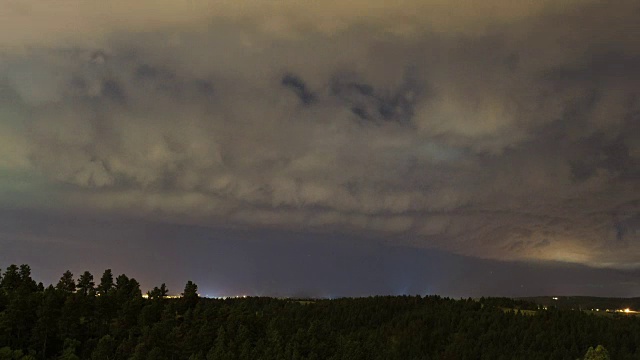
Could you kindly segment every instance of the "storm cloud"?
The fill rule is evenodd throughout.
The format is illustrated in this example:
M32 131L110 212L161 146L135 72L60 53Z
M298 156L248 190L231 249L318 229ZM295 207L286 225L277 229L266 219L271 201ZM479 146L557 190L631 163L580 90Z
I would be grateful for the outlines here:
M0 15L0 186L0 205L6 208L34 208L40 211L78 211L209 227L249 227L380 236L399 245L443 250L466 256L508 260L549 260L603 267L634 268L640 266L640 78L640 5L635 1L536 1L408 1L390 5L387 1L305 3L293 1L183 2L114 2L111 8L65 1L48 4L32 1L8 1Z

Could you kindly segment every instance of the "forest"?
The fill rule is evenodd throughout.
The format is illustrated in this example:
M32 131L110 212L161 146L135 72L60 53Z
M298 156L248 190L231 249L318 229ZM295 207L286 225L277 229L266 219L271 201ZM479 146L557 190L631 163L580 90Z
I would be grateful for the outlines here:
M194 360L229 359L403 359L640 359L640 318L626 315L600 316L576 310L539 307L533 303L505 298L453 299L436 296L381 296L362 298L318 299L282 299L263 297L213 299L198 297L196 283L187 282L180 298L167 298L169 291L164 284L154 288L144 298L138 281L123 274L116 277L106 269L98 281L87 271L76 277L68 270L57 283L46 286L33 280L29 265L10 265L0 276L0 360L71 359L133 359L137 360L176 359Z

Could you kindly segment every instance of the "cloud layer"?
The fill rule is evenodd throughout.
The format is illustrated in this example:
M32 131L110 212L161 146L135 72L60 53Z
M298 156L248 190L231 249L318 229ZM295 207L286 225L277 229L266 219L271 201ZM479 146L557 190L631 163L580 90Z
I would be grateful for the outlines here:
M44 207L113 213L210 226L243 226L377 234L406 245L438 248L466 255L503 259L558 260L599 266L636 267L640 246L640 27L636 24L640 7L634 0L606 4L594 1L526 2L487 1L480 5L463 1L408 1L391 6L384 1L322 3L308 6L292 1L149 3L112 2L109 9L63 1L54 6L32 1L9 2L0 24L0 184L12 191L0 192L3 207Z

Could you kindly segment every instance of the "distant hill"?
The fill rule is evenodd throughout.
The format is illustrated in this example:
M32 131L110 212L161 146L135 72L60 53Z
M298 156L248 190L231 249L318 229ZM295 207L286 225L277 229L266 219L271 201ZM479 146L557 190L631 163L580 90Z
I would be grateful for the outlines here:
M628 298L613 298L601 297L579 296L539 296L535 297L530 297L516 298L519 300L530 302L547 307L555 307L559 309L569 309L594 310L599 309L600 311L629 309L637 311L640 310L640 297Z

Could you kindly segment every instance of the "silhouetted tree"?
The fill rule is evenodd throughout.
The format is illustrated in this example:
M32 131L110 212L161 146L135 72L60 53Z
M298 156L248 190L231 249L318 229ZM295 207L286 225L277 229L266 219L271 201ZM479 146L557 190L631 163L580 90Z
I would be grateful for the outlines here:
M85 296L92 295L95 293L94 285L93 276L89 271L85 271L78 280L76 288L80 294Z
M187 308L193 308L197 304L199 297L198 293L197 292L198 288L196 284L191 281L188 281L185 286L184 292L182 293L183 301Z
M20 284L20 276L18 272L18 268L15 264L11 264L6 270L2 279L2 283L1 284L3 289L7 292L11 292L16 289L17 289Z
M150 291L147 294L150 299L161 299L165 298L168 294L168 288L167 288L165 283L162 283L160 287L155 287Z
M68 269L62 276L58 282L56 286L56 289L64 293L74 293L76 289L76 287L75 282L73 278L73 275Z
M111 269L108 269L104 271L104 272L97 287L97 294L101 296L104 296L108 294L114 287L113 275Z
M32 342L36 345L36 349L40 349L43 358L47 358L54 353L59 350L61 345L57 336L58 332L57 326L57 322L60 317L61 309L64 299L56 289L51 285L44 290L41 304L37 312L38 318L33 331L32 338Z
M35 281L31 277L31 270L30 265L22 264L19 271L20 285L23 289L23 291L32 292L37 290L37 285Z

